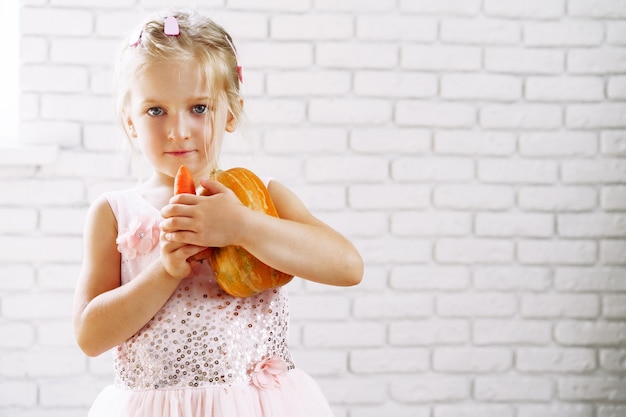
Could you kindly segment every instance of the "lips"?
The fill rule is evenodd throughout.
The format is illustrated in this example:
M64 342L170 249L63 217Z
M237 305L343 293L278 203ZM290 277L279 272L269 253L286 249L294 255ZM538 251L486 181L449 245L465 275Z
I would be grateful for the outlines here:
M172 151L164 152L168 155L180 157L189 155L195 152L194 150L176 150Z

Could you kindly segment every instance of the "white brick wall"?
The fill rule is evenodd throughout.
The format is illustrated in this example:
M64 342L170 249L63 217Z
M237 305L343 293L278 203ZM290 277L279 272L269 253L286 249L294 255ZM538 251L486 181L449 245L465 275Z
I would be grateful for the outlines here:
M290 185L320 217L353 239L366 260L365 279L358 288L338 289L297 281L291 284L293 318L291 340L297 362L317 379L340 417L626 417L626 3L622 0L273 0L212 0L203 2L236 39L244 67L246 106L251 123L248 139L236 133L225 143L225 166L242 165ZM110 66L121 34L130 30L144 10L199 2L160 0L98 0L22 0L21 139L25 144L58 146L58 158L46 165L23 163L0 168L0 417L82 417L98 391L112 380L109 356L87 359L74 344L70 319L71 299L81 257L81 234L86 207L102 192L134 183L118 150L123 140L113 121Z

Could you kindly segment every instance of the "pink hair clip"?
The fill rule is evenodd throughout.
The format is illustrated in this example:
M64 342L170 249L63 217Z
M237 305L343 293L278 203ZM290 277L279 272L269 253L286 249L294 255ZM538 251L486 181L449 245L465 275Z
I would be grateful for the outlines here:
M236 59L237 67L238 78L241 84L242 82L243 84L243 69L239 61L238 55L236 50L234 46L228 37L229 36L225 36L225 38L228 43L233 51L234 54Z
M141 41L142 33L143 33L143 29L139 29L134 32L130 38L129 45L131 47L137 47Z
M170 36L178 36L180 33L180 29L177 21L175 17L173 16L169 16L164 19L164 34Z

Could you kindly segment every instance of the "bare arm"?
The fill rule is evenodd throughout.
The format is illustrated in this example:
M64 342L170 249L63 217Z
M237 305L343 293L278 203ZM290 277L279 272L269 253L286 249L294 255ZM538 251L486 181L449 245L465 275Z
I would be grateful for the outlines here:
M163 225L168 239L200 246L224 246L232 244L242 246L261 261L283 272L316 282L333 285L346 286L359 284L363 273L363 263L359 254L352 244L340 234L313 216L299 199L286 187L276 182L270 182L269 191L277 209L280 219L245 208L227 188L217 182L203 180L201 184L213 194L209 197L188 195L175 196L171 205L164 207L163 216L168 219Z
M108 203L104 198L99 198L90 208L86 221L84 237L84 259L75 293L73 319L76 338L81 349L89 356L96 356L128 339L145 325L165 303L178 285L180 276L174 277L169 273L160 259L153 263L129 283L121 287L120 278L120 266L121 256L116 246L117 228L116 219ZM184 260L193 253L193 248L185 247L178 256ZM185 274L184 269L179 275Z

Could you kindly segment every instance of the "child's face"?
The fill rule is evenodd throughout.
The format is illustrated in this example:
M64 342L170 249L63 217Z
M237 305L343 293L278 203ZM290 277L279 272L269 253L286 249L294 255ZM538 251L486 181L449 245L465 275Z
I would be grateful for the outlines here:
M130 89L130 101L127 109L126 120L132 140L137 140L141 151L158 173L173 177L181 164L185 164L196 177L208 177L211 171L218 167L217 160L225 131L234 131L236 124L231 114L223 103L214 104L213 99L216 95L212 92L202 76L201 68L193 62L174 62L155 65L137 75Z

